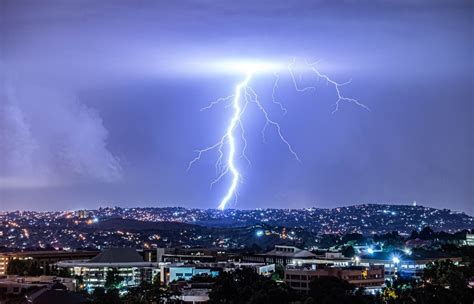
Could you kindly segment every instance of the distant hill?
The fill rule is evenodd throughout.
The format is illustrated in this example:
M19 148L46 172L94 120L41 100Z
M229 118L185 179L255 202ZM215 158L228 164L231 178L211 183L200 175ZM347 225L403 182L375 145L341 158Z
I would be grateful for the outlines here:
M367 236L396 231L405 236L409 236L412 231L419 231L428 226L435 231L442 231L450 233L438 234L438 238L462 240L466 238L467 229L472 230L474 226L474 218L466 214L445 209L438 209L422 206L365 204L331 209L316 208L298 209L264 209L244 210L188 209L180 207L154 208L102 208L95 210L83 210L75 212L48 212L20 211L0 213L0 232L4 235L0 240L0 245L12 249L19 249L50 246L48 247L91 248L96 249L109 246L126 247L156 246L163 247L185 246L215 248L260 248L265 250L277 244L287 244L301 247L325 244L342 234L361 233Z
M157 222L143 221L131 219L114 218L110 219L106 219L94 225L94 229L111 230L138 231L153 230L158 230L175 231L189 229L198 227L197 225L175 222Z
M273 226L281 226L307 229L314 232L333 233L358 232L366 234L390 232L395 230L404 233L409 233L413 230L420 230L424 227L428 226L437 231L443 230L449 232L453 232L461 230L474 228L474 218L464 213L452 211L448 209L439 209L423 206L403 205L363 204L329 209L321 208L291 209L261 209L247 210L229 209L224 211L213 209L192 209L167 207L163 208L114 208L114 211L120 213L124 218L139 219L144 217L148 220L155 218L162 220L184 222L214 228L230 228L245 227L261 223Z

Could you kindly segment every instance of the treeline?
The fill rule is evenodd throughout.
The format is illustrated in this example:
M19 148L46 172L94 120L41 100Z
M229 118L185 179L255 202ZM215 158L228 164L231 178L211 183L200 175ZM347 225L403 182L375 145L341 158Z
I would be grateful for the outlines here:
M350 233L342 235L332 234L325 234L320 236L317 241L317 246L321 248L328 248L336 246L341 246L349 244L356 245L384 244L385 248L398 248L404 245L408 240L416 240L429 241L436 245L450 244L457 245L463 243L466 239L466 234L473 232L468 229L453 233L441 231L434 231L429 227L425 227L419 231L413 230L409 236L405 237L401 235L396 231L390 232L383 234L376 234L372 236L368 236L358 233Z
M71 275L69 271L63 268L58 268L53 265L42 265L37 261L33 259L12 259L7 263L6 275L32 276L51 275L62 277L70 277Z

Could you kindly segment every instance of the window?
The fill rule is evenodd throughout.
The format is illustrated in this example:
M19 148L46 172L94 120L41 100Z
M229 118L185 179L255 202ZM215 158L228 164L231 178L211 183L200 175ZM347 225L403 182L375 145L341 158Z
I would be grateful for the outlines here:
M291 282L290 285L292 287L300 287L300 283L298 282Z

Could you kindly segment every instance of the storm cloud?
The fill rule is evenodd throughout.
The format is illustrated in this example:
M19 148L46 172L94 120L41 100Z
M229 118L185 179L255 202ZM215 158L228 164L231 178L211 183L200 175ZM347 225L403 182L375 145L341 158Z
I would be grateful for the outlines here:
M281 74L277 95L289 111L285 116L269 103L269 110L302 160L301 164L295 161L270 128L265 144L261 139L262 120L258 113L250 108L246 120L250 166L241 166L245 181L239 188L238 208L271 207L331 207L362 202L385 203L410 203L414 200L430 206L473 212L474 182L473 72L472 1L116 1L2 0L0 9L0 209L58 209L91 208L107 205L144 206L181 205L191 207L215 207L225 190L226 180L209 190L209 185L215 176L214 155L208 155L187 173L186 169L195 149L214 143L220 137L229 117L229 109L222 106L202 113L198 110L217 97L229 95L241 75L215 75L205 63L223 59L265 59L287 62L294 57L321 60L320 69L342 83L352 78L352 83L344 88L344 93L359 100L372 109L370 113L351 104L343 104L333 116L334 92L321 81L316 92L295 92L287 75ZM265 102L270 98L274 77L255 77L252 84Z

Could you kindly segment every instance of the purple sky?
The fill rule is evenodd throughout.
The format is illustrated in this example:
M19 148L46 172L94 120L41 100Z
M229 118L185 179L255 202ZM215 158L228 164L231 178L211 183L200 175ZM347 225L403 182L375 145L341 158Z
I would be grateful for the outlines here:
M29 209L44 210L90 208L109 205L132 206L181 206L216 208L228 185L227 178L210 190L209 185L215 176L215 153L207 155L187 173L187 164L195 155L194 150L214 143L224 132L231 110L222 106L201 113L200 108L216 98L230 95L240 75L223 75L208 69L200 70L192 63L219 58L272 58L286 62L293 57L321 60L321 70L340 82L352 79L352 83L343 89L345 94L358 99L372 109L370 113L350 103L344 103L336 114L331 114L335 100L334 91L321 81L316 92L296 93L287 75L282 74L277 95L289 110L285 117L269 101L274 79L272 75L262 75L252 82L302 161L296 162L272 129L268 130L266 144L261 139L262 118L254 108L245 119L250 167L240 163L245 182L239 186L239 199L231 206L239 208L272 207L331 207L359 203L410 203L414 200L423 205L460 210L474 215L473 30L473 1L297 1L140 1L44 1L0 0L0 210Z

